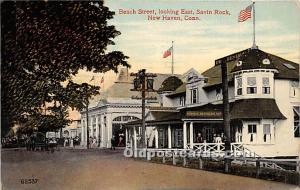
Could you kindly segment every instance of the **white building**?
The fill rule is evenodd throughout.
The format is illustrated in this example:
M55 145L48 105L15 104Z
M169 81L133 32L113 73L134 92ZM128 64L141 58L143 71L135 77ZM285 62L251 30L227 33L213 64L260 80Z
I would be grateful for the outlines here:
M141 96L139 92L132 91L129 89L133 89L133 81L134 77L129 76L128 69L124 68L120 70L118 78L116 82L104 93L99 96L101 97L96 97L94 101L90 104L89 109L89 134L91 138L96 138L98 147L103 148L111 148L111 139L114 134L118 146L125 147L126 142L124 124L130 121L141 119L141 100L136 99L132 99L133 96ZM82 126L81 131L81 145L86 146L87 137L86 116L86 112L82 110L81 115L81 122ZM171 75L165 74L157 74L157 77L154 78L154 88L157 89L161 86L162 82ZM147 107L155 106L159 106L160 98L162 98L156 94L158 93L148 93L147 96L153 96L157 97L157 100L149 100L145 102Z
M205 143L215 143L218 136L222 138L224 134L222 109L221 70L220 63L225 61L227 64L229 77L228 76L231 126L231 142L234 144L240 144L252 152L263 157L285 157L294 158L300 156L300 134L299 123L300 101L299 78L299 65L295 63L257 49L246 49L246 50L224 57L215 61L215 66L200 74L193 70L188 72L182 84L178 86L176 90L171 90L164 86L160 92L162 101L159 108L150 108L146 118L148 145L157 148L199 148ZM138 143L138 139L134 138L133 134L137 134L141 135L138 130L141 126L140 121L135 121L126 125L128 129L128 136L131 140L130 145L136 147ZM177 81L176 76L169 80Z

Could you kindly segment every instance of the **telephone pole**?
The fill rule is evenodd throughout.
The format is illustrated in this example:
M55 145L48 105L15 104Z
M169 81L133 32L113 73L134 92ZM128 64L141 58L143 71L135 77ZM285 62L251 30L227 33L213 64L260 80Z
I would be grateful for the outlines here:
M225 171L227 174L230 170L230 158L228 158L231 154L231 144L230 123L229 106L228 87L227 67L227 60L226 62L223 58L221 64L222 79L222 83L223 99L223 123L225 131L225 159Z
M157 98L155 97L146 97L146 92L155 92L154 88L153 90L153 85L154 79L152 79L158 75L151 73L146 73L146 69L142 69L135 73L131 73L130 76L135 76L134 83L134 88L130 90L133 91L140 91L141 93L141 97L131 97L134 99L141 99L142 101L142 137L141 135L142 148L147 148L146 137L146 133L145 114L145 100L154 100Z

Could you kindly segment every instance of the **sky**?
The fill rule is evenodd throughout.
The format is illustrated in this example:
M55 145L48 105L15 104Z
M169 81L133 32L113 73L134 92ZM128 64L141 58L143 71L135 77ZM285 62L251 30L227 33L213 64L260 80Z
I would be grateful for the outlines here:
M214 65L214 60L225 56L251 47L253 42L253 12L252 18L240 23L238 21L239 12L252 4L252 1L245 1L241 0L237 1L181 0L154 0L150 1L142 0L104 0L106 5L110 10L115 12L115 17L107 22L122 33L114 39L115 45L108 47L108 51L119 50L129 57L128 62L131 66L130 72L135 72L143 68L148 72L163 73L171 73L171 57L163 58L164 51L171 47L174 40L174 74L181 74L193 68L201 73L208 69ZM256 44L262 50L298 63L300 62L300 3L297 1L255 1L255 8ZM162 20L152 21L147 20L148 15L142 14L120 14L119 9L130 10L134 9L137 13L139 9L155 10L157 16L178 16L176 15L162 15L158 14L159 9L164 10L179 10L183 9L188 10L193 10L194 14L189 16L198 16L200 20L193 21L189 20L175 21ZM117 75L112 72L96 74L83 71L78 74L76 81L89 82L93 75L96 79L90 83L95 85L100 85L101 76L104 76L104 88L107 89L116 79ZM227 10L230 15L219 15L215 14L207 15L200 15L196 14L197 10ZM183 19L185 15L180 14Z

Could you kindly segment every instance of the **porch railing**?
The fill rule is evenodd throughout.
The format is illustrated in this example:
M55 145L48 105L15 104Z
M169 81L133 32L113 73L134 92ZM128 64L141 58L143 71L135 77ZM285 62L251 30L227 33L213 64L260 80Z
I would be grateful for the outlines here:
M193 147L189 146L191 145L189 143L186 148L189 149L198 150L204 154L208 155L212 153L211 152L216 155L223 156L225 155L225 143L193 143ZM231 143L231 148L230 150L233 157L239 157L256 158L260 158L262 157L247 148L244 147L242 143Z

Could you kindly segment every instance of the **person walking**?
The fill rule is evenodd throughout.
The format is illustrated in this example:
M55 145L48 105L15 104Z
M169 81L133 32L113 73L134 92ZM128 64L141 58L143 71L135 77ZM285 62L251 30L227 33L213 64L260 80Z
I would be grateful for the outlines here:
M74 148L74 144L72 136L70 139L70 148Z
M115 150L115 145L116 139L115 141L115 136L113 135L111 139L111 150Z

